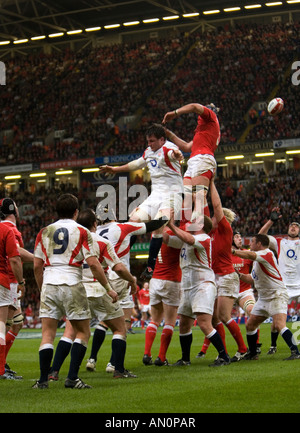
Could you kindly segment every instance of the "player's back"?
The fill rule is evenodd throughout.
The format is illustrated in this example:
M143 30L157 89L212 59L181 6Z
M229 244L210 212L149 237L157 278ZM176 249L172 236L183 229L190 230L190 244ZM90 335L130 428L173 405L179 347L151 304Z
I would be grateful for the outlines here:
M75 284L81 280L82 270L82 266L84 259L95 255L91 233L84 227L78 224L74 220L68 219L61 219L41 230L37 236L35 248L35 257L43 259L45 266L44 281L53 284ZM54 272L50 271L55 268Z
M198 286L199 283L205 281L210 281L215 282L215 276L211 266L211 240L209 236L205 234L199 234L195 236L195 241L194 245L184 244L181 250L181 262L180 260L182 271L182 287L184 290L193 288Z
M139 223L129 222L125 223L111 222L97 227L97 234L110 241L114 248L117 255L128 269L130 269L130 242L131 236L136 235L143 234L146 232L145 223Z
M218 223L218 227L211 232L212 240L212 267L215 273L221 275L226 275L234 272L234 268L232 262L232 256L231 251L233 232L231 226L226 219L224 215L220 222Z
M260 251L256 251L256 259L253 264L252 275L254 281L255 287L258 292L260 297L264 299L270 299L274 298L277 294L282 293L287 293L287 290L283 282L274 253L268 248Z
M156 262L154 272L152 278L177 282L180 282L181 280L182 273L180 265L180 248L175 248L163 243L159 252ZM169 236L173 236L171 235L171 231L168 231Z
M198 154L205 154L214 155L220 141L220 128L218 119L215 113L211 110L204 106L204 113L200 116L198 116L197 126L195 132L192 149L191 156L192 157Z

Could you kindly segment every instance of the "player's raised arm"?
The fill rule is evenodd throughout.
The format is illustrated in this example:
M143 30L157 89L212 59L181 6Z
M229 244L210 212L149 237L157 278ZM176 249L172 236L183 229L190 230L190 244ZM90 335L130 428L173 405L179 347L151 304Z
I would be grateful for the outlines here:
M183 114L194 113L199 114L197 115L202 115L204 111L204 106L198 103L191 103L183 106L173 111L167 112L164 117L162 123L164 124Z
M110 166L108 165L100 166L100 173L117 173L122 172L133 171L146 166L146 163L143 157L141 157L137 159L126 164L119 166Z
M187 142L184 140L180 138L173 132L166 128L165 129L167 138L172 142L177 145L180 150L187 153L191 151L192 147L193 141Z

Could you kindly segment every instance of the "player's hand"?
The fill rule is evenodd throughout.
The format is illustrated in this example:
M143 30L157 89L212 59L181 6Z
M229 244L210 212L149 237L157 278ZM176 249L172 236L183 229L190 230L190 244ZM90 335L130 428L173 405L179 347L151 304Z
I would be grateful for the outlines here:
M172 120L177 117L175 111L170 111L172 112L167 112L164 116L162 123L163 124L164 124Z
M103 165L105 166L100 166L99 169L100 169L100 173L114 173L114 168L113 166Z
M278 221L278 219L282 218L282 215L280 213L280 208L278 207L274 207L276 208L273 208L271 212L270 219L273 223Z
M129 282L130 291L130 295L132 295L136 293L137 291L137 286L135 281L133 282Z
M18 299L20 299L24 297L25 293L25 281L24 279L24 284L18 284L17 291L17 293L19 293Z
M107 294L112 298L113 302L114 303L118 301L118 296L117 292L116 292L112 289L108 291Z
M174 149L173 152L174 159L176 159L177 161L181 161L185 158L184 157L182 153L179 149Z

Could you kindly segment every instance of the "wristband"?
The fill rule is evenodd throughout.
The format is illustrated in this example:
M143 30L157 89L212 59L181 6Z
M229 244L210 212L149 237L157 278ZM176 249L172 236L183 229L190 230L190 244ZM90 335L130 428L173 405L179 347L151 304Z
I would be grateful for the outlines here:
M25 285L25 282L23 280L22 282L18 282L18 285Z
M108 292L110 291L113 290L109 283L108 283L104 285L104 287L107 293Z
M178 113L176 108L175 111L175 115L178 116Z

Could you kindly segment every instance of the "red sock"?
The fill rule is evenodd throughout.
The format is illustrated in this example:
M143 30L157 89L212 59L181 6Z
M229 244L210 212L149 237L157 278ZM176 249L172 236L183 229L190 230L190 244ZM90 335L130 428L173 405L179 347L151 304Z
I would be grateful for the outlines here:
M259 344L259 338L260 330L258 327L257 332L257 344Z
M5 368L6 354L5 345L1 344L0 345L0 375L3 375L5 372Z
M240 353L244 353L247 352L247 348L244 342L240 329L238 325L234 320L235 319L231 319L230 321L226 323L226 325L231 334L235 340L238 346L238 350Z
M153 322L151 321L148 326L146 330L145 337L145 347L144 354L151 356L151 350L154 340L156 336L157 330L157 325Z
M206 337L205 338L201 349L201 353L202 352L206 354L208 348L210 344L210 340Z
M13 331L8 331L6 335L6 358L11 346L12 346L14 341L17 336L18 335L12 332Z
M221 337L226 353L227 353L226 345L225 330L224 326L222 322L219 322L216 326L215 328Z
M145 321L141 319L141 325L142 329L144 329L145 323Z
M174 327L171 325L165 325L163 329L161 337L160 348L158 356L159 356L160 360L164 362L166 358L166 353L172 338L173 332Z

